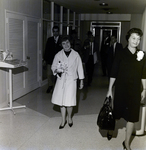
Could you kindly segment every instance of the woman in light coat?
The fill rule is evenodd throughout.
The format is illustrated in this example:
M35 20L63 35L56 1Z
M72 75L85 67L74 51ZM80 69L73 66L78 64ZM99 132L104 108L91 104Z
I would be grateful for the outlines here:
M60 127L59 125L59 129L63 129L67 122L66 119L66 110L68 114L68 124L71 128L73 124L72 118L72 114L73 106L76 106L76 99L77 81L78 77L80 81L80 85L79 89L83 89L83 85L84 73L81 59L78 53L71 48L71 45L68 37L64 37L63 39L62 37L62 45L63 49L55 55L51 69L52 69L54 75L58 76L57 77L56 85L55 86L52 97L52 103L60 106L62 117L62 121Z

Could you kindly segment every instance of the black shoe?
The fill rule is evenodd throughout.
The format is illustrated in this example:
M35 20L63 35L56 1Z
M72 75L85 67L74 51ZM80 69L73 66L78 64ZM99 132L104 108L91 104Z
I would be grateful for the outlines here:
M61 125L60 124L59 129L63 129L65 126L67 122L66 120L63 126Z
M46 92L46 93L50 93L53 89L53 86L49 86Z
M128 150L128 149L125 144L125 142L124 140L122 144L123 146L123 150ZM131 150L131 149L130 148L130 150Z
M125 141L123 141L122 146L123 144L123 149L125 150L129 150L126 148Z
M126 150L127 150L126 145L125 147L125 142L123 140L122 146L123 144L123 149Z
M68 123L68 124L71 128L73 125L73 121L72 123Z
M110 132L107 132L107 133L107 139L110 140L112 139L112 135L108 133Z

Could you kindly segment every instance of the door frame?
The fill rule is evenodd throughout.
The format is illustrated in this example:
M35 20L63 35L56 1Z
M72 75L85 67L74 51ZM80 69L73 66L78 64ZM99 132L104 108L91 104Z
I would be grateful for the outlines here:
M101 44L103 35L103 30L110 30L111 32L111 36L112 34L112 28L117 28L117 41L120 42L121 34L121 22L113 22L115 21L108 22L104 21L106 22L96 21L92 21L90 25L90 30L93 34L94 38L95 36L95 28L98 27L100 28L100 37L99 46L99 50L101 48Z

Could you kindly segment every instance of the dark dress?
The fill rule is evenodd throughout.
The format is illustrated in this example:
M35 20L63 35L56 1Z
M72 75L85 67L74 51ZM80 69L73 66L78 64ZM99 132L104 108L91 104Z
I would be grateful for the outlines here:
M137 52L138 50L133 54L129 51L127 47L123 50L124 51L119 52L114 61L114 62L111 73L111 77L116 78L115 84L114 103L114 114L116 119L124 118L127 121L134 122L138 122L139 120L139 115L141 96L141 79L146 79L146 59L145 54L141 61L139 61L135 58L137 58Z

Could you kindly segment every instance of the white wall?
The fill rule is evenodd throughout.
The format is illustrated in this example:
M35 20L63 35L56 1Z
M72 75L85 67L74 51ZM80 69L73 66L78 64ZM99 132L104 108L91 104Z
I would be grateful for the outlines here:
M93 20L100 21L130 21L131 19L131 14L81 14L81 20L90 20L95 21Z
M141 28L142 18L142 14L131 14L131 21L130 28L135 28L133 27L140 28Z
M5 9L17 12L24 14L25 14L35 17L40 18L41 16L41 0L3 0L3 2L4 6L3 4L4 9Z
M145 9L143 13L142 20L142 29L143 33L142 44L142 51L143 49L146 53L146 6Z
M0 24L0 49L4 49L4 43L5 35L4 28L5 20L4 22L5 18L4 20L5 14L3 4L3 0L0 0L0 21L1 19Z
M23 14L34 17L39 18L41 18L41 9L42 0L0 0L0 33L0 49L4 49L5 51L5 10L16 12L22 14ZM7 104L8 96L7 90L6 83L7 82L9 81L6 81L6 73L1 68L0 70L0 108L6 105Z
M41 18L41 0L0 0L0 21L1 19L0 24L0 50L1 48L3 49L5 48L4 43L5 35L4 31L5 33L5 10L13 11L19 13L24 14L38 18Z

